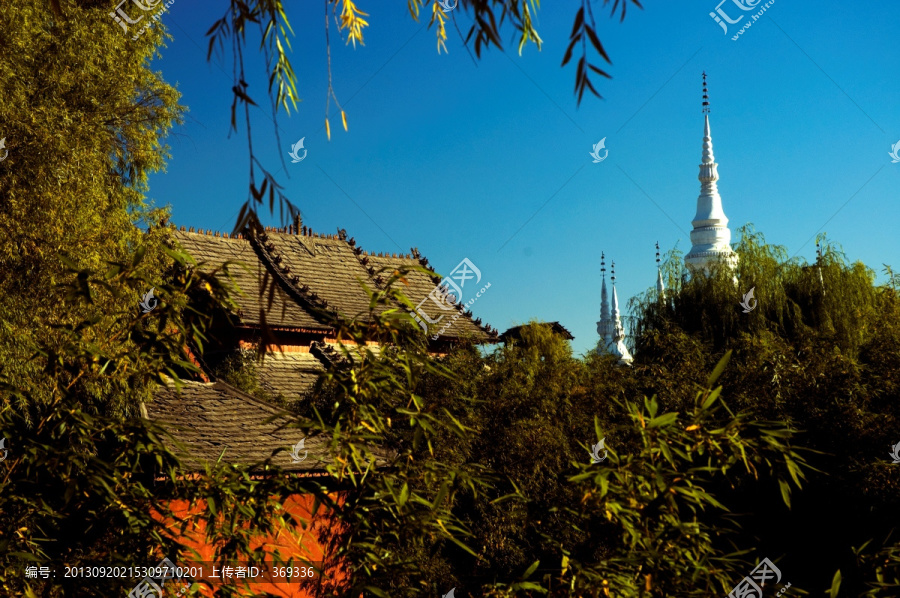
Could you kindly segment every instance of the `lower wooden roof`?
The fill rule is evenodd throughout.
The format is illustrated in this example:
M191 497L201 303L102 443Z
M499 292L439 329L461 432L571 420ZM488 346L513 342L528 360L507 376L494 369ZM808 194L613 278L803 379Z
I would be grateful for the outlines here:
M242 392L222 382L206 383L184 381L179 391L171 384L160 387L154 395L153 401L146 405L148 418L166 429L176 441L167 440L170 447L182 460L187 471L201 471L204 464L214 464L221 455L224 462L243 465L260 465L268 459L283 470L299 472L321 470L328 461L328 438L306 438L300 429L283 427L292 420L292 416L276 407ZM296 463L289 452L300 440L304 440L304 446L297 454L306 457ZM273 453L279 449L285 449L273 457Z

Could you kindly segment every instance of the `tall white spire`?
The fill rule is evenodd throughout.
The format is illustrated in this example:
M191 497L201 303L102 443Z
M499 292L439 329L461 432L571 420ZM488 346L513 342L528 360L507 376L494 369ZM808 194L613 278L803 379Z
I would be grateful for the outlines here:
M598 332L601 336L600 345L597 350L599 354L609 353L619 358L619 365L630 365L633 359L624 342L625 336L624 328L621 323L619 306L615 282L615 267L613 261L611 268L612 296L612 304L611 311L606 300L605 265L602 261L604 274L601 295L602 300L601 307L601 320L598 324Z
M730 247L731 232L728 226L728 220L722 207L722 200L717 188L718 174L713 149L709 119L709 104L705 71L703 77L703 111L705 118L702 157L698 179L701 183L701 192L697 201L697 210L692 223L694 228L690 235L692 246L690 251L685 257L685 264L693 271L704 271L712 264L718 262L724 262L733 268L737 262L737 256Z

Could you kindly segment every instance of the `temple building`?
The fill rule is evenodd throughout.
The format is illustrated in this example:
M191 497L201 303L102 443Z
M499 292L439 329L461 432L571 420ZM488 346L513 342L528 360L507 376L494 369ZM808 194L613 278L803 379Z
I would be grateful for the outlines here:
M499 332L472 316L462 300L481 279L468 270L458 279L439 277L414 247L409 255L365 252L343 229L334 234L314 233L297 217L292 225L282 229L247 229L239 235L192 229L172 231L173 244L196 259L199 269L210 272L229 266L227 271L242 293L233 295L235 309L214 313L203 348L188 347L200 376L160 386L142 410L143 417L166 428L172 434L164 441L180 458L185 479L217 462L251 466L257 476L271 475L267 461L294 476L327 478L326 466L331 462L330 438L307 437L288 425L295 417L282 406L315 396L317 379L332 365L347 365L347 354L356 359L353 342L338 338L333 317L371 321L369 292L384 289L387 277L404 266L423 266L428 272L413 270L404 276L403 292L417 307L414 317L427 334L428 351L434 355L446 354L452 346L464 342L487 344L500 342ZM254 538L264 549L267 561L291 558L321 564L322 571L340 580L343 566L326 553L327 538L336 524L322 509L316 510L317 499L311 495L293 495L283 506L297 520L311 522L310 527L297 527L298 537L280 532ZM260 388L273 401L263 400L216 378L217 366L236 354L256 349L264 341L267 348L264 359L255 366ZM213 562L217 557L216 549L208 544L200 528L178 528L179 521L170 522L182 546L198 553L183 553L184 563ZM319 595L317 588L295 582L248 582L253 592L286 597L307 598ZM187 520L193 506L187 501L176 501L170 506ZM436 292L444 283L453 288L457 301L444 301L445 294ZM410 311L396 301L375 308ZM364 340L374 354L382 348L374 338ZM201 302L194 309L205 309Z
M235 235L210 231L178 230L173 233L175 243L199 262L201 268L211 271L231 262L229 273L243 293L233 296L238 308L234 314L216 314L202 355L196 355L198 363L211 380L217 365L238 350L252 350L265 338L271 348L257 368L261 386L272 397L295 401L309 391L330 362L338 357L337 338L328 315L367 322L369 299L364 287L379 291L391 272L401 267L422 266L431 271L429 275L414 270L405 277L404 293L416 304L428 297L442 280L415 247L410 254L373 253L363 250L343 229L332 235L314 232L297 217L293 225L280 229L268 227L256 233L249 231ZM484 325L459 303L451 310L440 310L430 300L425 307L432 310L429 350L435 354L445 354L451 346L465 340L480 343L499 343L498 331ZM381 309L404 309L399 304Z

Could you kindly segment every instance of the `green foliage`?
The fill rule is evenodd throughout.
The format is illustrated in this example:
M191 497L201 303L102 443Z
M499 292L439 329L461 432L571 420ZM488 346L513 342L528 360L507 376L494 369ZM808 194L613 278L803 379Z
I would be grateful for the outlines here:
M384 290L372 293L367 322L335 320L338 338L356 343L342 346L345 362L328 370L324 378L322 408L313 409L314 422L307 424L311 433L332 436L333 462L327 467L329 478L326 487L342 487L340 497L327 497L324 504L335 513L341 524L340 532L330 539L330 554L345 561L351 579L345 586L327 586L322 592L338 589L349 596L368 591L375 595L410 595L426 590L435 580L426 575L436 563L433 551L444 544L471 555L474 551L464 542L471 533L451 509L461 491L477 497L490 483L482 466L458 463L440 458L442 448L434 443L437 437L463 440L468 429L452 413L426 400L418 391L417 382L424 374L446 379L448 372L426 352L426 340L405 309L390 308L398 303L412 309L412 304L392 286L405 274L404 268L392 275ZM378 338L384 348L376 354L364 341Z
M42 366L48 401L31 393L30 384L0 371L3 402L0 406L0 437L8 438L11 456L3 462L3 485L0 492L0 587L5 595L79 596L98 591L111 594L134 585L137 580L105 579L86 587L83 580L57 578L52 583L22 579L23 560L39 565L146 565L177 553L177 542L159 517L179 519L181 532L202 520L207 544L218 547L220 559L259 559L258 550L251 548L253 535L285 528L296 531L300 525L280 508L285 497L299 493L316 494L317 486L305 486L299 478L274 475L260 480L249 477L249 468L221 463L190 477L163 441L167 434L139 417L123 417L117 403L98 403L92 382L96 380L121 401L130 387L147 388L197 370L185 352L188 345L202 348L209 319L203 300L228 308L228 284L218 272L205 273L197 269L190 257L166 249L174 263L169 282L157 285L162 302L147 315L133 309L54 328L58 334L52 346L38 337L24 337L19 340ZM138 251L130 261L112 264L103 274L85 270L71 273L67 305L73 309L94 303L112 305L144 286ZM175 518L169 501L185 501L199 510L189 519ZM268 462L256 464L257 470L277 472ZM220 595L233 595L238 589L228 589ZM128 406L140 413L140 404Z
M755 335L771 333L793 344L804 345L819 340L827 340L849 356L855 356L880 316L880 290L874 286L874 273L860 263L850 265L837 246L825 243L821 260L809 267L796 258L788 259L786 248L766 244L763 235L747 225L738 230L740 237L735 249L740 258L735 273L725 268L718 268L708 276L689 276L679 253L668 254L664 269L668 281L667 300L660 301L655 290L636 298L630 305L632 311L640 314L633 330L638 350L650 351L655 329L673 324L687 334L706 341L708 348L714 352L724 349L729 341L744 334ZM758 306L749 317L738 307L742 295L754 287Z
M100 326L79 330L85 343L105 344L114 313L135 309L140 297L156 284L166 258L160 233L143 234L136 226L141 220L152 226L164 216L143 206L148 173L162 168L167 149L159 141L181 118L177 92L146 67L161 39L155 29L134 43L110 20L108 6L74 10L66 5L64 18L57 18L44 2L25 0L0 14L0 25L8 52L17 57L0 74L0 116L10 154L0 165L0 310L0 363L36 401L52 402L52 388L46 384L46 361L32 358L25 337L37 338L54 350L61 339L56 329L61 326L69 329L82 320L96 320ZM75 307L68 304L63 284L72 268L102 270L111 262L128 260L138 247L144 247L135 272L147 282L126 296L104 295ZM86 371L79 380L97 404L104 403L125 414L148 394L144 387L115 387Z
M805 459L790 446L791 432L776 422L761 422L745 415L732 415L719 401L721 388L696 391L687 417L663 408L655 398L636 403L628 397L640 383L634 370L616 367L611 360L593 355L585 361L573 359L568 343L545 326L535 324L522 328L522 340L498 350L477 367L477 354L463 352L476 363L452 369L481 373L463 385L462 395L472 392L475 399L464 421L472 437L452 457L489 468L498 480L478 497L461 494L454 510L474 533L469 544L480 548L476 559L454 550L442 550L452 567L442 587L462 586L474 594L511 595L520 592L580 596L603 588L612 595L636 596L707 595L744 576L754 565L738 557L750 547L716 494L734 483L762 484L781 501L790 499L790 486L798 487L804 479ZM610 460L591 466L589 445L605 437ZM432 396L441 405L469 402L449 389ZM707 382L712 385L724 369L724 361ZM545 565L524 575L536 560Z
M750 226L742 228L735 248L740 257L736 286L727 271L690 279L679 262L669 264L674 275L664 302L650 291L631 305L638 315L635 329L635 371L653 373L653 388L669 405L682 410L692 402L686 383L713 364L708 356L729 348L735 358L723 377L733 407L762 419L779 420L803 432L802 443L813 450L808 462L821 473L811 476L807 489L796 497L793 511L750 517L761 536L780 537L787 528L792 541L766 542L772 551L812 555L789 565L799 572L793 586L830 587L832 581L820 579L821 567L842 571L841 595L860 595L872 587L897 589L885 584L898 565L892 535L900 488L900 471L885 460L900 420L900 315L898 298L890 267L886 286L875 285L873 272L860 263L850 264L838 247L823 240L822 257L812 266L788 257L783 248L769 246ZM739 305L742 295L755 285L758 308L745 315ZM738 497L739 509L768 514L773 507ZM828 504L852 504L846 517L830 518ZM857 559L849 547L867 544L867 551ZM875 553L885 555L880 572L872 565ZM829 519L827 533L822 532L821 520Z
M645 399L643 405L626 401L621 407L628 415L630 425L614 428L622 449L610 451L609 465L581 465L582 472L570 479L583 487L582 509L569 511L576 517L572 524L587 529L598 525L597 519L606 519L609 553L593 563L570 557L572 588L603 587L616 596L704 596L728 592L742 573L752 567L739 558L743 548L735 543L740 534L727 515L728 509L715 495L716 480L756 479L760 472L786 471L778 480L785 503L789 505L791 482L798 487L804 478L804 458L790 447L791 432L776 422L756 422L746 415L732 416L721 402L721 387L696 392L694 408L683 418L676 412L661 412L657 399Z

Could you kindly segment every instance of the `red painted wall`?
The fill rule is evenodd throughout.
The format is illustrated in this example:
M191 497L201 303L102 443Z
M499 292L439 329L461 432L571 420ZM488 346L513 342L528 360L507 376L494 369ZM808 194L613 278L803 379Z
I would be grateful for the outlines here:
M321 507L316 515L312 515L314 499L311 495L294 495L285 500L284 507L295 519L306 523L291 530L283 529L267 536L259 535L251 540L251 549L262 547L266 554L265 561L273 561L276 554L286 561L290 558L323 564L311 580L300 583L257 578L259 580L230 578L232 583L245 588L248 596L263 592L286 598L313 598L313 590L324 578L333 581L339 581L346 578L338 563L329 561L325 556L324 546L335 523ZM211 576L213 563L216 559L216 550L204 540L205 520L190 521L204 511L204 505L198 504L191 508L188 501L175 501L169 504L175 518L165 519L167 530L185 548L176 559L169 557L178 568L203 567L205 578L212 586L205 586L200 595L213 596L212 590L223 582ZM189 521L183 533L180 528L185 519ZM231 566L242 565L246 567L247 563L226 563ZM303 563L297 562L292 566L301 567ZM190 550L196 550L199 556Z

